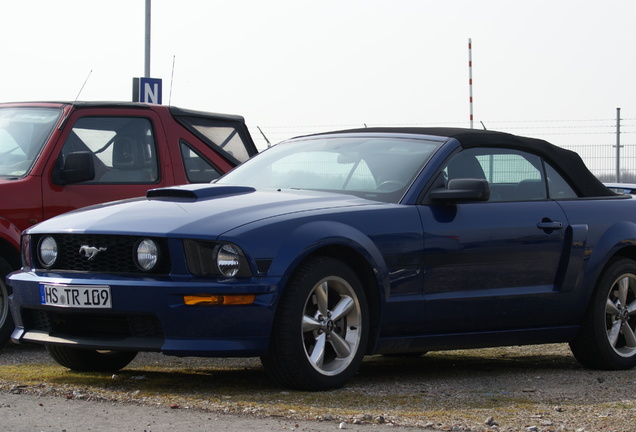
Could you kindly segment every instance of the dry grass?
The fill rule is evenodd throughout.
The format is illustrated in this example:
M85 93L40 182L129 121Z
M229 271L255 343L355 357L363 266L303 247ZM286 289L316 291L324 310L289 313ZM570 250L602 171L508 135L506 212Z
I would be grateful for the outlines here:
M180 359L151 354L143 354L115 377L111 374L71 372L53 363L41 349L29 349L24 356L29 361L7 362L10 354L0 356L0 389L145 404L157 404L268 416L280 416L309 419L322 418L349 421L356 419L373 422L381 416L394 424L427 426L442 429L454 426L466 430L491 430L484 420L491 416L502 427L517 431L534 424L546 430L592 430L606 420L606 414L625 421L636 413L636 371L611 372L584 370L577 364L564 344L533 347L489 349L430 353L416 358L371 357L366 359L357 377L346 388L322 393L290 391L276 387L268 378L257 359ZM8 351L18 351L24 348L14 347Z

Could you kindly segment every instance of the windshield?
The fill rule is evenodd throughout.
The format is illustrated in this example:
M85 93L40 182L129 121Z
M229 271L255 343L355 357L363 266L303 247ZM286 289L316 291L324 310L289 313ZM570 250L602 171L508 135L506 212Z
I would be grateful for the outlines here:
M0 108L0 178L19 178L24 176L30 169L52 131L61 114L61 109L52 108L23 107L25 108Z
M378 136L362 137L320 136L293 140L281 143L254 157L215 182L217 183L250 186L260 189L266 188L279 189L301 189L331 191L351 194L374 200L398 203L424 165L439 147L441 143L422 139Z

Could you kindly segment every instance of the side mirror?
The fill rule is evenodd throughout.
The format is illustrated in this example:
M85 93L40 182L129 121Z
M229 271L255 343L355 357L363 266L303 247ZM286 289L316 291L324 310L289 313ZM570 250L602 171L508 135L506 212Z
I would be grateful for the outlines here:
M95 178L95 167L92 153L87 151L70 153L65 157L63 166L56 174L54 171L53 182L56 184L61 185L77 183L92 180Z
M450 179L446 188L442 188L433 190L430 193L430 198L434 201L453 203L463 201L488 201L490 197L489 183L484 179Z

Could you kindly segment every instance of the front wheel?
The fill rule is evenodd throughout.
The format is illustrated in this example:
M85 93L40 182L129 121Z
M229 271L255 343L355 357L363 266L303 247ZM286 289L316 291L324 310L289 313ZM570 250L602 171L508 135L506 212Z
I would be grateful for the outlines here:
M0 347L4 346L9 340L14 328L14 322L12 318L9 306L9 296L11 293L9 286L6 285L5 278L12 270L8 263L2 258L0 258Z
M261 360L270 376L282 385L298 389L314 391L343 387L357 371L363 359L369 335L369 316L366 296L358 277L347 265L333 258L317 257L307 261L294 273L282 294L273 330L269 351Z
M620 258L612 261L600 278L578 335L570 344L571 349L575 357L583 366L596 369L618 370L631 368L636 366L636 262L630 259Z
M138 352L132 351L103 351L86 349L82 349L59 346L47 345L46 347L48 352L57 363L72 370L83 372L115 372L127 366L136 356Z

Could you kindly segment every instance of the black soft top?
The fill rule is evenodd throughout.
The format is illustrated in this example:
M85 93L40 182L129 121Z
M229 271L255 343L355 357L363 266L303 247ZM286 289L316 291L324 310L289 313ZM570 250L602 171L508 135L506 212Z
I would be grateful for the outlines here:
M589 170L579 155L575 152L558 147L544 140L519 136L507 133L476 129L452 128L423 128L393 127L375 127L337 131L328 133L372 133L411 134L455 138L463 148L486 147L503 147L512 148L538 154L548 161L564 177L565 177L580 197L617 196L614 192L605 187Z

